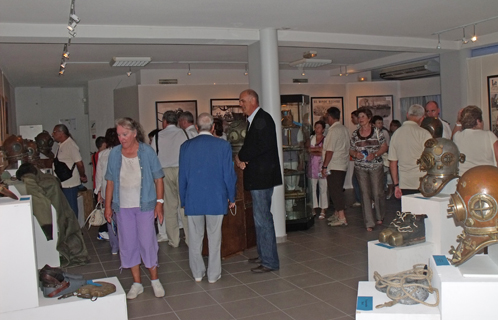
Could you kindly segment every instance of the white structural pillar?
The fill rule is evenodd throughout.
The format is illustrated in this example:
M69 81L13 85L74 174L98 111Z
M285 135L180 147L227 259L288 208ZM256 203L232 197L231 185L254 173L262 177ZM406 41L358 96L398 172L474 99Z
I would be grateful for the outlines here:
M282 143L281 114L279 70L278 51L278 41L277 30L273 28L269 28L260 30L260 56L261 66L260 70L261 78L260 86L261 90L260 95L260 104L274 119L276 127L277 143L279 147L279 157L281 164L281 168L283 168ZM273 214L277 241L282 242L286 240L285 209L284 187L281 185L274 188L272 200L272 206L271 210ZM282 172L282 180L283 178L283 170Z

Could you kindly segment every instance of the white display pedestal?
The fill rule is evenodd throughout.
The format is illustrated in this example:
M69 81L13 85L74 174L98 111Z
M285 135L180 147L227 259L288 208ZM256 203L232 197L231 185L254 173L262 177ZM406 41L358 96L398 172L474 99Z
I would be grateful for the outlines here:
M38 279L36 265L34 235L31 206L31 196L23 196L20 201L7 198L0 198L0 251L2 256L0 266L0 313L0 319L7 319L2 316L2 313L30 308L34 308L38 306Z
M462 267L467 270L475 266L476 271L484 265L494 263L489 255L481 255L473 257L459 267L449 265L437 265L432 256L429 262L434 274L433 279L433 286L439 289L440 293L440 303L439 308L441 312L441 320L478 319L497 319L496 304L496 294L498 287L498 279L496 275L488 276L484 274L480 276L476 272L471 276L462 276Z
M440 320L440 310L436 307L429 307L421 304L413 305L409 305L397 304L391 307L385 307L378 309L374 308L378 305L391 301L385 293L380 292L375 289L375 282L360 281L358 284L358 297L360 297L359 301L363 301L362 297L372 297L371 304L372 310L358 310L362 307L357 304L356 317L357 320L427 320ZM431 294L426 301L428 303L435 303L436 299L434 294Z
M116 286L116 292L107 296L99 298L95 301L74 297L59 300L56 298L45 298L39 288L38 291L37 301L39 301L39 307L15 311L4 314L0 314L0 319L19 320L35 319L40 320L77 320L100 319L124 320L128 319L125 292L116 277L93 280L96 282L101 281L112 283ZM23 301L20 296L16 296L17 299Z
M51 205L52 217L52 223L53 227L52 234L52 240L47 240L45 235L35 216L32 215L35 240L36 254L37 268L41 269L47 264L52 267L60 267L60 255L56 248L58 239L58 233L57 214L55 208ZM16 182L8 187L9 189L20 198L27 195L25 184L22 182Z
M412 269L413 265L423 263L428 263L428 259L432 254L434 245L429 242L422 243L410 246L402 247L394 247L386 246L378 241L370 241L368 244L368 281L374 281L373 275L375 270L382 276L396 273L407 270Z
M456 241L457 237L463 229L455 224L453 217L448 218L447 210L450 197L449 195L438 195L427 199L420 194L415 194L411 195L402 196L402 212L410 212L414 214L425 214L429 217L425 219L426 241L430 242L434 244L433 253L437 255L442 254L447 254L451 247L451 245L456 246Z

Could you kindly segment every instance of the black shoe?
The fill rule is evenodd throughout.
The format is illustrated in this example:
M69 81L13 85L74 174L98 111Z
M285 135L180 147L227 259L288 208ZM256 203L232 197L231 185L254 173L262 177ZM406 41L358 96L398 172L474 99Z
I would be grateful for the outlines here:
M268 272L275 271L275 269L268 268L263 266L264 265L258 265L260 266L251 269L252 272L255 273L264 273Z
M249 263L261 264L261 259L258 257L254 258L250 258L246 261Z

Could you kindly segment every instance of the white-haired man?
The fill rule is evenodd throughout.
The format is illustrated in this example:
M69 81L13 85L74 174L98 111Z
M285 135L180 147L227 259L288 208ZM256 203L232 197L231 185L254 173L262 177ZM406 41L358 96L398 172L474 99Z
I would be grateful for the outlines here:
M228 207L233 208L235 204L235 195L236 177L232 157L231 145L226 141L213 136L214 128L213 117L206 112L198 116L197 125L199 132L198 136L183 143L180 149L179 184L180 199L188 220L189 229L189 263L195 281L199 283L207 272L208 283L215 283L221 276L221 259L220 255L223 217L227 213ZM202 255L202 249L205 229L207 230L209 251L208 267L207 271Z
M415 104L409 107L406 117L407 119L400 128L396 130L391 139L388 158L390 162L390 170L395 188L395 196L399 199L403 195L417 193L419 186L419 179L424 173L420 171L416 161L421 155L424 149L425 141L432 138L431 134L420 126L424 118L425 112L424 108L420 104Z

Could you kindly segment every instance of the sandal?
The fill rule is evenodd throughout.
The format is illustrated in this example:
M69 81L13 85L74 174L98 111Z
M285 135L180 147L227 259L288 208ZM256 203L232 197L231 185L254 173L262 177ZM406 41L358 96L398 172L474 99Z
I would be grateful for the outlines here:
M325 219L326 215L324 212L321 212L319 216L320 221L321 220Z
M383 224L383 220L379 220L375 223L378 225L382 225Z
M368 227L365 229L369 232L372 232L373 230L373 228L369 227Z

